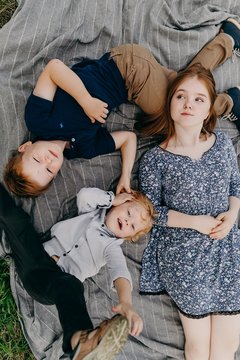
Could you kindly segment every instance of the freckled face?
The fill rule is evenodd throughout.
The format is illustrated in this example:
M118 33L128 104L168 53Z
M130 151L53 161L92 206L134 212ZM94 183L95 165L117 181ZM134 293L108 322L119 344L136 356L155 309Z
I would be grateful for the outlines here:
M22 160L22 169L24 174L30 177L33 181L42 186L46 185L56 176L62 165L63 161L63 151L59 145L53 142L47 141L38 141L34 143L29 142L24 144L20 146L19 151L23 153Z
M146 211L142 205L136 202L132 201L128 201L116 207L113 206L109 211L106 216L105 223L109 230L113 232L117 237L121 238L132 237L138 233L146 228L146 222L144 221L147 217Z
M198 125L202 125L205 119L208 117L211 103L208 91L203 81L199 80L196 76L185 80L180 85L175 92L171 101L170 112L171 110L171 116L175 124L175 126L178 125L186 127Z

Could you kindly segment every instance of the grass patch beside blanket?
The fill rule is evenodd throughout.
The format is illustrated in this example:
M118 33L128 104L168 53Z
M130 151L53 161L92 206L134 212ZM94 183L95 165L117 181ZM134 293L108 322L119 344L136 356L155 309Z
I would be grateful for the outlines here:
M0 261L0 327L0 360L30 360L34 358L29 349L21 330L16 309L15 303L12 297L9 282L9 266L6 260L1 258ZM0 28L2 28L5 23L9 21L17 6L17 1L11 0L0 0Z

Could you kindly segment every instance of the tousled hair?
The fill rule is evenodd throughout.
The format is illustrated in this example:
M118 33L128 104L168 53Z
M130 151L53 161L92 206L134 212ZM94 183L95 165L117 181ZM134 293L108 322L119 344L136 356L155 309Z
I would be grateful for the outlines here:
M135 190L131 192L135 198L131 201L141 204L145 210L147 215L147 217L142 219L145 224L146 224L145 228L134 235L135 236L125 238L126 240L130 240L133 242L137 241L140 237L146 234L151 230L157 213L156 212L151 201L148 199L146 195L139 191Z
M157 113L144 117L144 120L142 124L139 121L138 127L142 135L146 136L150 136L163 135L167 142L175 133L174 123L171 117L170 110L171 101L174 94L181 83L187 79L197 77L198 80L202 81L205 85L209 94L210 100L210 108L208 117L205 120L201 132L201 134L206 136L207 134L212 133L217 121L217 116L214 107L214 103L217 96L215 86L215 82L211 71L205 68L200 64L196 63L181 71L177 73L177 75L174 79L170 81L168 88L166 102L164 108Z
M18 196L25 197L36 197L40 195L50 186L51 182L45 186L41 186L35 182L31 180L29 176L24 175L22 168L22 153L17 153L12 156L5 167L4 174L4 181L9 191Z

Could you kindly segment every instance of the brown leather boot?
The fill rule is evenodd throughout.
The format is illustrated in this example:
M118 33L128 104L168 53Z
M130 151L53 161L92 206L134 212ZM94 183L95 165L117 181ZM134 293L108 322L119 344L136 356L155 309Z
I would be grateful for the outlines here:
M89 331L81 331L78 345L76 346L71 355L71 360L109 360L114 359L115 355L119 353L127 340L129 329L128 322L126 318L121 315L117 315L112 318L108 320L103 321L99 326L93 330Z

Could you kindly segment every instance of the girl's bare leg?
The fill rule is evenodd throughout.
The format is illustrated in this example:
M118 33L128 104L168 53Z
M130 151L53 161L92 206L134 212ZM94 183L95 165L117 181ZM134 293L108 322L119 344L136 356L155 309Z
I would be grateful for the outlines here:
M180 313L179 313L183 328L185 336L185 360L208 360L210 352L210 342L211 324L211 320L210 316L199 319L195 319L189 318Z
M240 314L236 315L212 315L211 320L211 343L210 356L210 360L218 360L222 359L227 360L234 360L234 355L238 348L240 343Z

